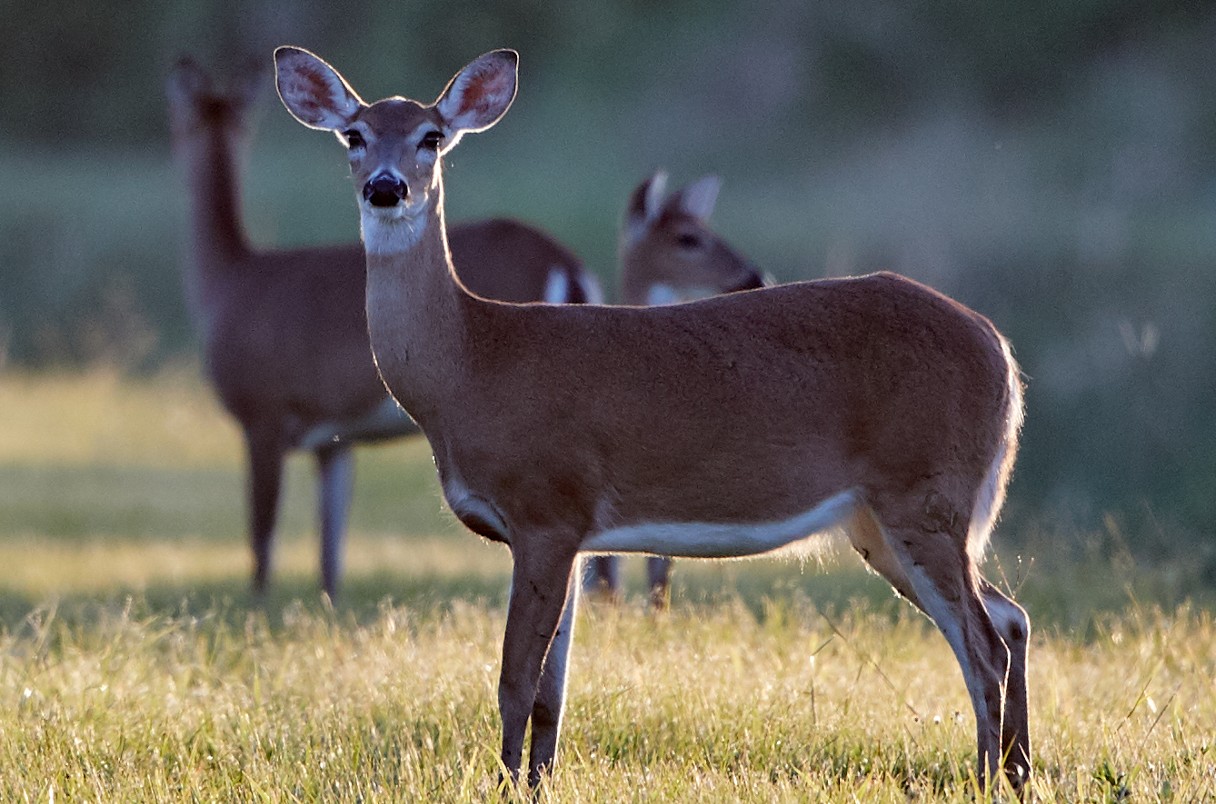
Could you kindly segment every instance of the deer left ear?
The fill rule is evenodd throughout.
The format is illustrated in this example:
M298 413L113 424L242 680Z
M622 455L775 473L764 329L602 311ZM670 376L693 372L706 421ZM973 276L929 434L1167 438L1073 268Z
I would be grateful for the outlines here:
M498 122L510 106L516 93L517 81L518 54L514 50L502 49L484 54L462 69L450 82L435 105L450 130L449 148L462 133L483 131Z
M632 244L641 238L647 229L658 217L663 205L662 201L667 181L667 172L658 169L654 174L639 184L630 195L624 223L624 234L627 242Z

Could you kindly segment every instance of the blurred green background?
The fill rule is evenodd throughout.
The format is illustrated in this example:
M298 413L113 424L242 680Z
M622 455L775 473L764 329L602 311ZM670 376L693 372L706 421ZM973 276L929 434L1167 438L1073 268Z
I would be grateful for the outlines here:
M269 71L272 47L288 42L312 49L336 65L368 100L399 93L429 101L459 67L484 50L508 45L521 51L521 85L515 107L494 130L465 140L449 161L446 186L452 220L503 213L539 224L570 245L613 287L616 228L628 191L655 167L666 167L678 184L712 171L726 180L715 219L719 230L782 281L889 268L928 282L988 315L1010 336L1028 379L1028 420L1002 541L1100 532L1146 559L1190 556L1216 586L1216 91L1216 8L1200 2L930 0L913 4L868 0L847 3L551 0L375 2L3 2L0 47L0 372L104 366L141 374L190 359L197 350L180 291L179 255L185 208L181 181L169 158L163 84L168 65L187 52L221 75L255 54ZM265 247L354 240L358 227L343 155L331 137L299 127L279 105L267 83L261 125L245 181L245 217L254 241Z

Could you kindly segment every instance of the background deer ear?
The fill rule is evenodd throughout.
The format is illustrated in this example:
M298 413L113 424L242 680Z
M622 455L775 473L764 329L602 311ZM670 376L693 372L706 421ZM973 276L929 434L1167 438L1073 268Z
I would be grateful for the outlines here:
M270 75L270 71L263 58L249 55L240 62L241 66L229 86L229 94L233 101L243 108L247 108L255 104L259 96L266 86Z
M518 55L514 50L503 49L486 53L472 62L455 75L434 105L449 127L449 148L454 144L462 133L482 131L494 125L505 114L516 94Z
M280 98L290 113L305 126L325 130L338 130L346 127L365 104L336 70L314 54L299 48L284 46L275 50L276 84Z
M186 104L210 90L211 82L209 75L203 70L191 56L183 54L169 71L166 82L166 91L170 101L176 104Z
M721 186L721 180L718 176L708 175L686 186L673 196L670 202L682 212L706 222L712 215Z
M630 244L640 238L646 226L657 218L662 206L662 199L666 187L667 175L665 171L659 170L642 182L631 193L627 207L625 222L625 235Z

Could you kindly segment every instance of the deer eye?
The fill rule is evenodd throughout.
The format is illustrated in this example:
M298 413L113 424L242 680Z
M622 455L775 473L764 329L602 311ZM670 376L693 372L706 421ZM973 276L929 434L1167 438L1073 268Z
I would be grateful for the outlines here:
M365 147L366 144L361 134L357 130L351 129L343 132L343 136L347 143L349 149L352 150Z
M680 247L686 249L694 249L699 248L702 244L701 238L695 234L687 233L682 233L677 236L677 242Z
M430 130L424 134L418 146L420 149L433 150L437 150L444 139L443 133L437 130Z

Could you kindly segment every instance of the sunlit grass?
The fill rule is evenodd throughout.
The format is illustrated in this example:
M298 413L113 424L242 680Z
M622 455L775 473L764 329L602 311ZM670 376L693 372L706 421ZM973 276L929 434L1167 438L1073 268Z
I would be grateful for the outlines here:
M183 370L135 382L104 373L76 377L0 376L0 680L0 800L482 801L494 797L499 737L495 690L510 564L508 552L462 531L442 509L425 444L417 440L361 452L342 597L331 607L318 596L311 470L306 458L292 460L271 598L259 608L246 596L249 558L244 536L242 462L238 434L194 375ZM656 617L644 607L639 561L626 563L632 593L621 607L588 601L577 625L560 768L541 798L554 801L841 801L974 800L974 724L958 667L940 634L846 552L815 562L678 563L671 612ZM1043 801L1202 800L1216 795L1216 631L1210 609L1167 594L1174 570L1138 567L1126 556L1071 550L1086 560L1068 562L1046 549L989 563L988 572L1016 589L1035 621L1030 661L1036 793Z
M51 610L36 610L1 641L0 677L10 702L0 710L0 758L7 770L0 785L5 800L89 799L322 800L484 800L496 779L497 721L494 700L502 609L457 602L440 614L387 605L362 624L317 606L287 605L276 628L259 612L218 609L195 616L151 612L138 600L94 612L86 629ZM639 607L589 607L578 624L561 767L548 789L551 800L905 800L908 795L966 802L972 796L973 727L959 674L941 638L915 615L891 620L864 611L829 620L803 601L781 621L757 620L744 605L683 609L655 619ZM1031 680L1035 692L1036 790L1045 800L1201 799L1216 793L1212 735L1216 720L1216 630L1209 616L1185 612L1128 614L1106 638L1084 645L1056 636L1035 640Z

